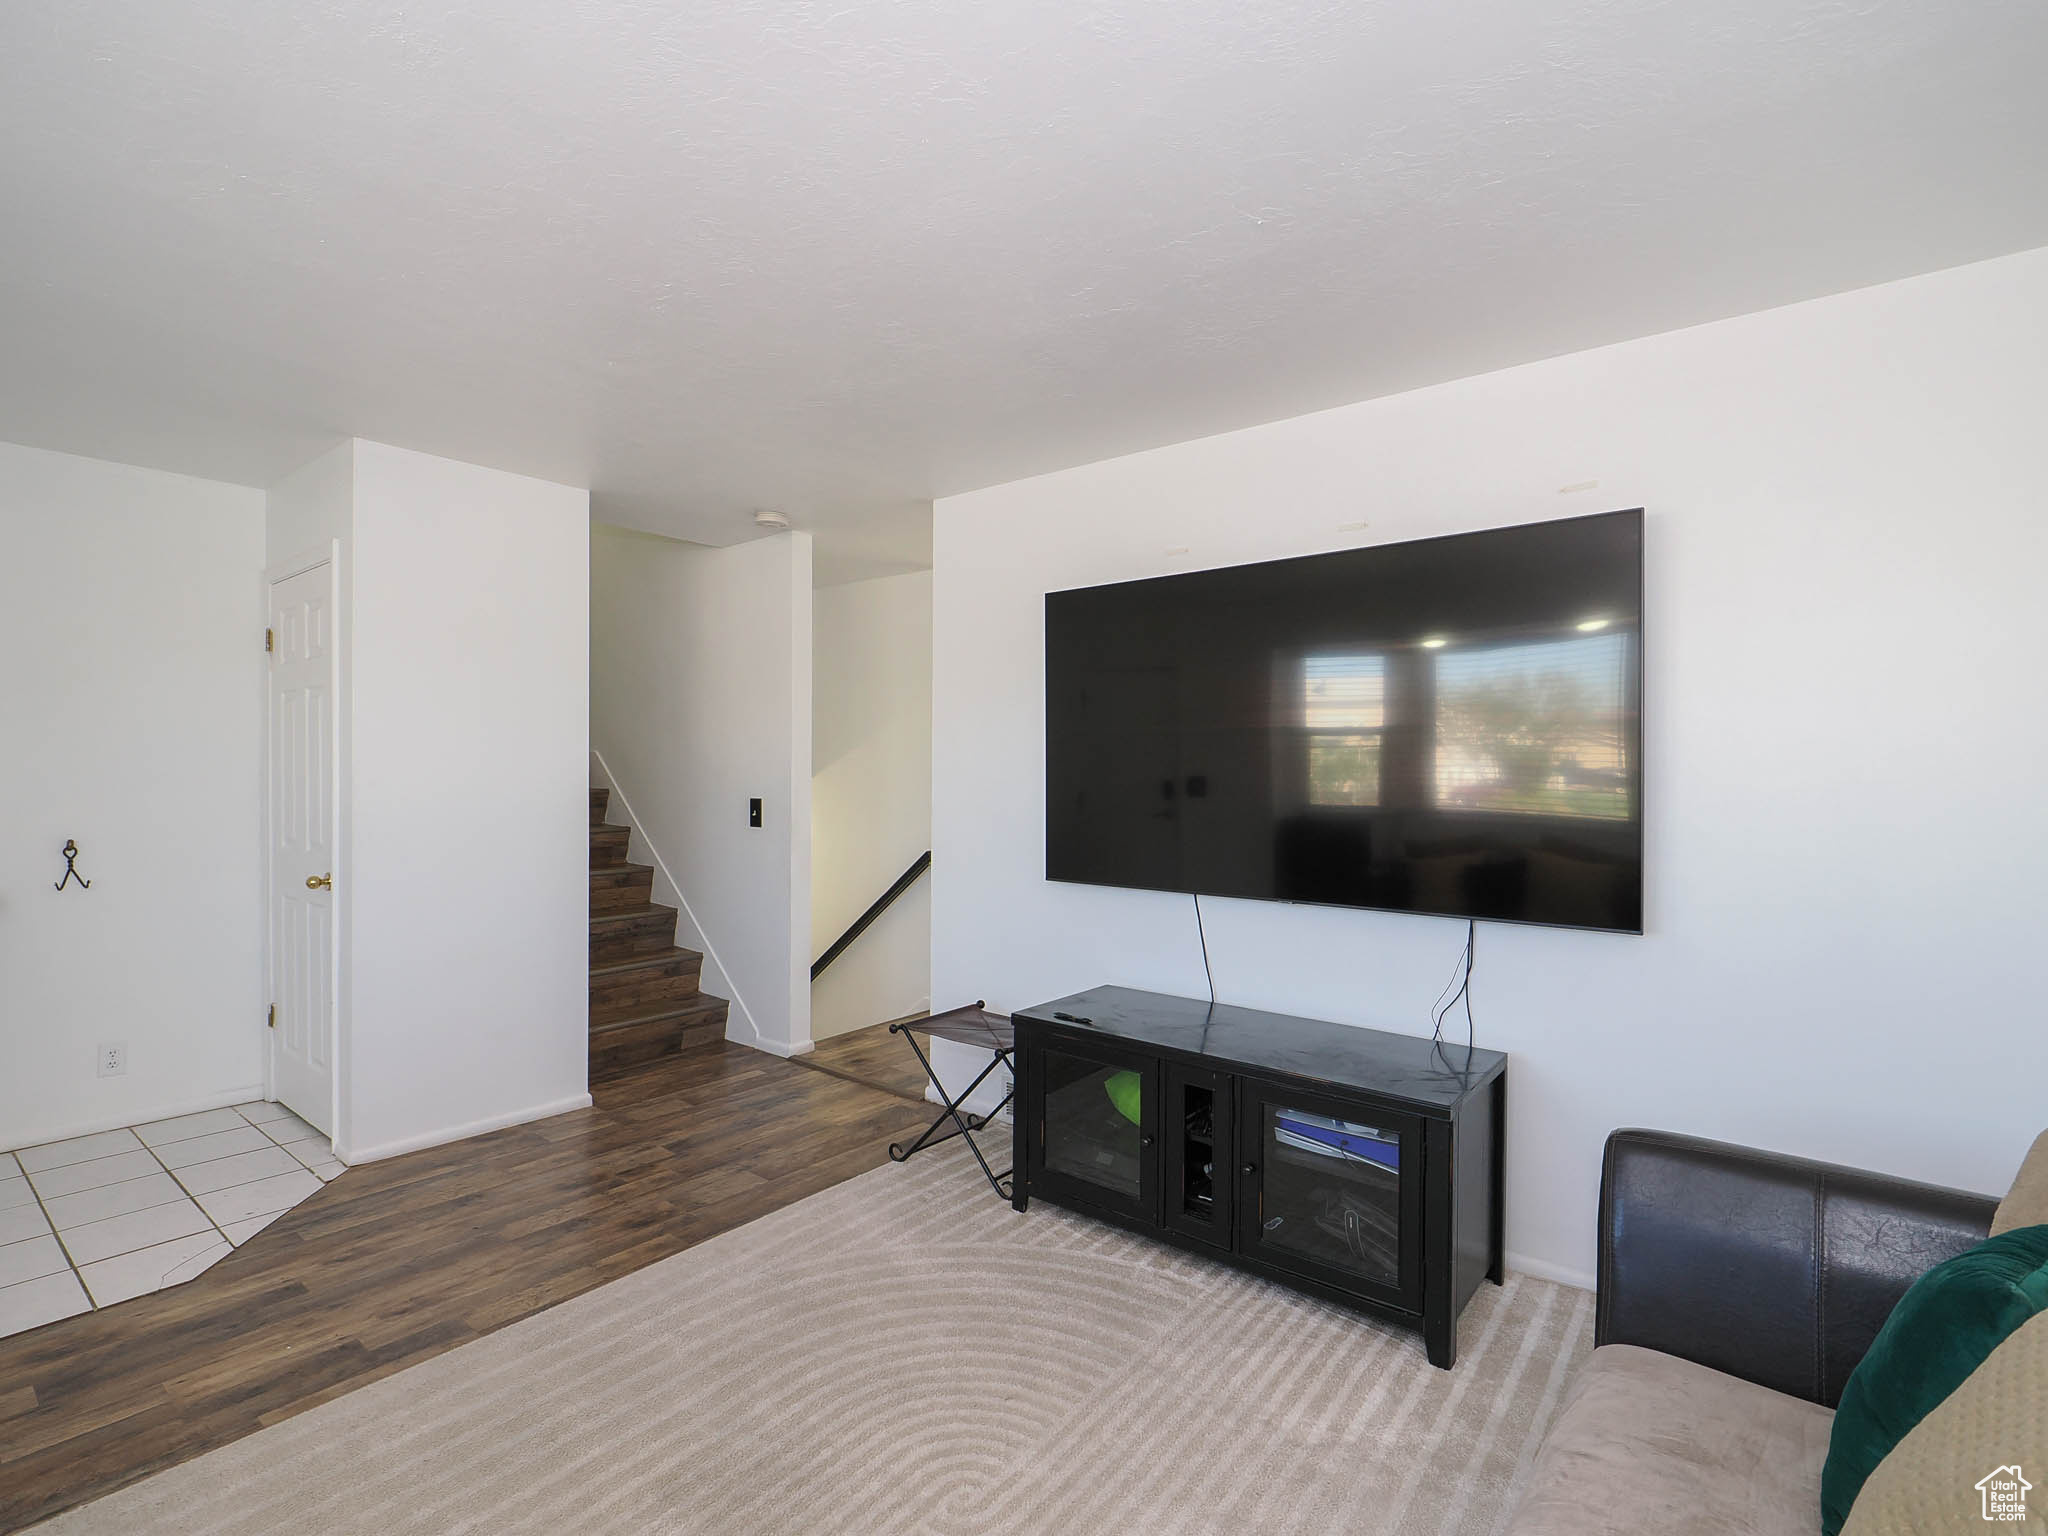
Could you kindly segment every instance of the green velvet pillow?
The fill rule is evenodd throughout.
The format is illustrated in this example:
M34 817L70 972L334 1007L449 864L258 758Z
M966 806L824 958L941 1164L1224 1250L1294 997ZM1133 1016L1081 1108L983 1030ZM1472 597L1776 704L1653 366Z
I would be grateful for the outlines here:
M2016 1229L1986 1241L1925 1273L1898 1303L1846 1385L1833 1426L1822 1478L1823 1536L1838 1536L1864 1483L1894 1446L1969 1377L2009 1335L2048 1307L2048 1224Z
M1134 1125L1140 1125L1142 1112L1142 1079L1138 1071L1118 1071L1104 1080L1105 1091L1118 1111Z

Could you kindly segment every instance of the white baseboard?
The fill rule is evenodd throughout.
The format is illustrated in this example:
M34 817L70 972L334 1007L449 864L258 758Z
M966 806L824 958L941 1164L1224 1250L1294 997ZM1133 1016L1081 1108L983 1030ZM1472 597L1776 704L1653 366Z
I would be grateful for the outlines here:
M812 1040L794 1044L757 1037L733 1041L782 1058L791 1058L811 1053L816 1046Z
M335 1149L338 1160L350 1165L372 1162L465 1139L497 1130L591 1107L591 1094L586 1092L556 1101L482 1119L465 1124L362 1148L345 1148L337 1143Z
M1596 1290L1596 1281L1592 1274L1512 1252L1504 1254L1504 1262L1507 1269L1545 1280L1587 1291Z
M11 1133L19 1138L9 1141L0 1151L10 1151L182 1116L264 1100L267 1096L265 1086L260 1083L224 1090L200 1098L178 1101L120 1115L32 1128L29 1134Z

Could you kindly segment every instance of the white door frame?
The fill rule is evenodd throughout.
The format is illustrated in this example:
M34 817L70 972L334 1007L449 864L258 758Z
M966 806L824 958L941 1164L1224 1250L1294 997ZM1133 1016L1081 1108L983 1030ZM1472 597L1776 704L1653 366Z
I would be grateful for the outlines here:
M336 887L330 939L329 1004L334 1033L330 1115L338 1155L343 1130L340 1119L341 1082L348 1055L347 1020L340 1007L342 936L348 915L346 849L341 837L342 808L346 785L343 779L341 661L343 647L348 643L347 616L341 608L341 543L337 538L322 547L265 568L260 592L264 628L269 628L270 592L276 583L328 566L330 611L334 616L333 642L330 646L329 694L335 711L334 728L330 733L333 792L330 833ZM274 906L275 901L273 771L274 733L267 653L262 675L263 707L262 777L264 998L267 1006L275 1006ZM274 1036L265 1029L263 1082L267 1099L276 1097Z

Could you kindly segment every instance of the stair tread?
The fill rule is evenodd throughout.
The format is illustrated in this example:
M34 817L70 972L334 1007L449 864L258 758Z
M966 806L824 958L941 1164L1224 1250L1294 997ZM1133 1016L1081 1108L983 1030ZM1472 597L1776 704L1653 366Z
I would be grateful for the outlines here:
M589 872L593 878L634 877L653 874L653 866L623 862L613 865L593 866Z
M607 923L649 918L657 914L673 914L678 910L655 902L635 907L618 908L590 913L591 924Z
M595 964L590 967L590 975L595 977L663 966L682 960L695 960L701 963L702 953L680 946L672 946L664 950L652 951L621 960Z
M590 1024L589 1033L595 1036L672 1021L687 1023L707 1019L713 1015L726 1013L730 1001L707 994L700 994L686 1003L675 1006L663 1006L654 1011L622 1019Z

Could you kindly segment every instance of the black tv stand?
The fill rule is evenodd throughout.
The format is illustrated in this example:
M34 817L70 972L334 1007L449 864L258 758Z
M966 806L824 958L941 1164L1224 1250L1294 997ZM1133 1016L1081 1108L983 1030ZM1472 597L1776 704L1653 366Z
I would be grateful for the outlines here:
M1420 1326L1431 1362L1448 1369L1456 1358L1456 1319L1481 1281L1502 1276L1505 1055L1421 1038L1117 987L1103 987L1014 1012L1017 1086L1013 1205L1022 1212L1033 1195L1358 1309Z

